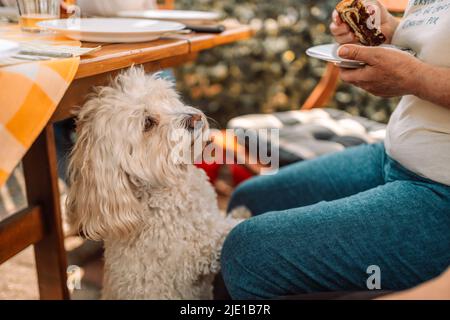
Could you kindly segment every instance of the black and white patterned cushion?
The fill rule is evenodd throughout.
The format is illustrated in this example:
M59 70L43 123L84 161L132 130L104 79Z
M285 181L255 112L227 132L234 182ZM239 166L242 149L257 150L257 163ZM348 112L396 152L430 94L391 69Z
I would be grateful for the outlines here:
M247 136L256 136L260 143L271 143L263 133L257 130L262 129L279 129L279 135L280 165L286 165L295 162L314 158L321 155L342 150L348 147L383 141L385 137L386 125L362 117L354 116L346 112L334 109L313 109L306 111L292 111L269 114L251 114L232 119L228 124L229 129L245 129ZM239 142L245 145L248 140Z

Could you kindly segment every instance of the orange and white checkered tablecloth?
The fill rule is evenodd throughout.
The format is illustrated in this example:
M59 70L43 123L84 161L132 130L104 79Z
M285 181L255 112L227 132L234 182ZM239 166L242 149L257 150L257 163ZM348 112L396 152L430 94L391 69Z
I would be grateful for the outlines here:
M4 184L14 169L34 142L49 120L73 79L79 66L79 58L73 58L26 63L0 68L0 187ZM45 41L49 43L69 45L80 45L79 43L57 36L46 36L21 33L16 26L0 26L0 38L19 41Z

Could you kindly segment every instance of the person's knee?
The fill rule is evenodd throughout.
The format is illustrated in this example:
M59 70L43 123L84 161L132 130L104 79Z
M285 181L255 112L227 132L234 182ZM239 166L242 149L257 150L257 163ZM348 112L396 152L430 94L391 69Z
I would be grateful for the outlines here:
M233 274L237 269L236 262L244 258L242 249L244 248L245 244L248 240L247 237L246 226L247 220L234 227L225 240L223 246L221 256L221 265L222 271L224 278L233 279Z
M312 234L316 225L309 223L304 224L304 232L300 233L296 231L298 227L303 228L298 224L290 223L291 219L282 219L289 213L269 212L245 221L234 228L225 240L222 251L221 263L223 279L229 292L233 299L268 299L288 295L294 293L304 293L314 288L314 281L307 277L319 266L315 265L315 261L320 261L320 251L312 249L313 242L308 241L313 238L307 235ZM313 256L316 258L307 263L302 258L306 256ZM295 250L292 251L292 242L295 242ZM300 268L306 271L299 274ZM319 240L316 244L320 248Z
M243 222L234 228L227 237L222 248L221 261L221 268L224 281L231 296L235 299L249 298L242 292L246 290L243 287L244 280L247 276L246 272L252 268L251 263L251 258L249 250L252 251L256 250L255 245L259 244L252 236L253 223L249 220Z

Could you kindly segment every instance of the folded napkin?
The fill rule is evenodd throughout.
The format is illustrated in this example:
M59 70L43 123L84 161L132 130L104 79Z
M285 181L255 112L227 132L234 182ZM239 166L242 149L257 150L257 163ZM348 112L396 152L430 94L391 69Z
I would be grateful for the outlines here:
M20 42L20 51L12 57L0 60L0 67L18 64L33 61L39 61L57 59L74 57L78 57L89 54L99 50L100 46L92 48L83 48L75 46L59 45L53 45L40 41L34 41L32 42Z

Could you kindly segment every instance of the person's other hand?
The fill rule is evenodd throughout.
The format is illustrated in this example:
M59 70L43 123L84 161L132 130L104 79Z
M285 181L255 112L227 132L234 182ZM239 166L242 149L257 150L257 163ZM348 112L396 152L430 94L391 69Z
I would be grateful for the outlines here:
M330 29L331 33L335 39L336 42L340 44L356 43L358 42L357 38L353 32L350 28L347 23L343 22L338 13L335 9L332 14L332 22L330 25Z
M378 96L385 97L401 96L409 94L414 94L419 86L420 69L425 65L421 61L409 54L398 50L378 47L368 47L350 44L341 46L338 51L339 56L346 59L362 61L368 64L364 67L359 69L345 69L341 68L340 76L343 81L350 83Z
M376 23L380 24L381 31L386 37L386 42L387 44L391 43L393 35L398 25L399 21L393 16L389 13L385 6L378 1L375 2L377 3L368 5L368 9L371 15L378 15ZM343 22L336 10L334 10L332 14L332 22L330 25L330 30L337 43L342 44L357 43L359 42L357 38L353 32L347 24Z

